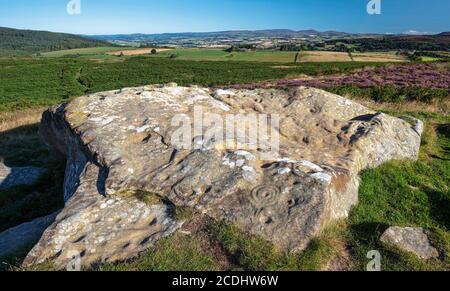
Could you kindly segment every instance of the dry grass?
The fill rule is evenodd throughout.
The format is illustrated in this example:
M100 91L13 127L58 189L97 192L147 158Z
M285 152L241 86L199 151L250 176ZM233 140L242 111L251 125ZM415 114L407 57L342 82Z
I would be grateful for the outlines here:
M302 52L299 59L300 62L350 62L351 60L348 54L348 53L339 52L317 51L309 51L305 52Z
M393 54L387 53L352 53L353 60L350 57L348 53L344 52L317 51L306 51L301 53L299 61L302 62L349 62L354 61L359 62L403 62L408 61L402 56L398 56Z
M407 62L408 60L403 56L401 56L389 53L353 53L352 56L354 61L367 62Z
M384 110L394 111L399 112L421 112L443 114L450 114L450 99L440 100L433 100L432 102L428 103L414 101L397 103L383 102L384 103L376 102L371 100L363 99L356 98L357 101L363 105L377 111ZM347 95L343 97L348 97Z
M348 225L346 220L339 220L329 225L323 232L320 236L320 239L330 246L331 246L329 254L323 256L322 264L320 269L324 271L347 271L352 269L351 255L348 244Z
M35 109L30 109L12 112L0 113L0 132L4 132L24 126L31 125L39 123L43 112L44 112L45 108L39 108Z
M328 225L319 236L312 240L306 250L300 253L299 262L297 266L298 270L313 271L340 271L349 270L352 268L351 257L349 251L349 246L347 245L348 233L348 225L346 220L339 220Z

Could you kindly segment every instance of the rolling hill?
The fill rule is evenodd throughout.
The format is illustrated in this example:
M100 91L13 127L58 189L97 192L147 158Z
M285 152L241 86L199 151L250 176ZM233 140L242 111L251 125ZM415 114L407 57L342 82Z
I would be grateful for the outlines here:
M0 56L13 56L28 55L41 52L69 49L93 47L106 46L111 46L111 44L100 40L96 40L76 35L61 33L56 33L44 31L22 30L0 27Z
M94 35L89 37L94 39L106 41L125 41L134 42L138 41L157 42L168 42L182 39L201 40L222 40L226 39L230 40L254 38L265 38L284 37L288 38L297 37L308 37L312 35L319 36L332 36L347 37L352 35L350 34L341 32L331 31L320 32L312 29L308 30L302 30L298 31L286 29L269 29L265 30L236 30L212 32L196 32L174 33L148 34L128 34L106 35Z
M85 36L93 39L121 44L145 43L155 45L173 45L191 47L213 44L229 45L231 43L260 43L268 41L272 41L274 47L278 43L286 44L290 45L292 50L299 50L298 44L305 43L320 43L335 46L338 44L346 44L345 51L348 46L357 47L365 51L413 50L442 51L449 50L450 44L450 37L448 32L434 35L417 35L395 34L391 35L367 33L363 34L359 33L350 33L335 31L319 31L312 29L306 30L272 29L265 30L236 30L212 32L197 32L175 33L149 34L129 34L101 35ZM320 48L324 48L323 44ZM307 49L315 49L311 47Z
M329 44L344 43L350 45L355 45L364 51L379 51L398 50L421 51L450 51L450 32L444 32L436 35L394 35L386 36L386 35L374 37L367 37L348 39L336 39L326 42Z

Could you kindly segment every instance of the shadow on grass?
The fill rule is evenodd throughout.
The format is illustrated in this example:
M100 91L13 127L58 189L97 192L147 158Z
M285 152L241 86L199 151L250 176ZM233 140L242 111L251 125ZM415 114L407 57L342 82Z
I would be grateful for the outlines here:
M384 232L389 228L389 225L381 223L363 223L359 224L350 225L349 228L350 237L352 238L350 243L352 247L352 251L355 253L356 257L360 258L355 266L356 269L360 270L364 270L364 259L360 259L366 257L368 252L374 250L378 250L382 247L379 242L379 239Z
M7 167L22 167L27 166L46 167L49 159L49 153L47 148L40 138L38 132L39 128L39 124L32 124L18 127L7 131L0 132L0 158Z
M430 205L430 215L433 220L448 230L450 229L450 202L449 193L445 194L446 193L427 188L429 189L421 189L427 195Z
M64 206L63 195L63 186L65 167L65 161L57 159L51 156L46 146L40 138L38 131L39 124L34 124L30 125L22 126L4 132L0 132L0 158L7 167L20 167L33 166L47 169L46 173L33 185L25 186L18 186L0 191L0 232L4 231L8 229L33 220L37 218L46 216L60 209ZM31 245L13 255L8 257L7 263L14 265L23 258L33 245Z
M446 137L446 138L450 138L450 123L446 123L448 124L442 124L437 127L437 129L438 133Z

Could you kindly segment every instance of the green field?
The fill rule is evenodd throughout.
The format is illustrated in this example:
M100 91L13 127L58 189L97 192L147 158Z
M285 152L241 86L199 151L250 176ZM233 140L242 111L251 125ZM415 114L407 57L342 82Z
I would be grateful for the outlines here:
M300 52L290 51L278 51L262 50L242 52L227 52L223 50L213 49L176 49L159 53L153 57L173 58L182 60L203 61L234 61L257 62L287 63L320 62L348 62L352 61L348 53L338 52L316 51L304 51ZM354 56L353 60L357 62L404 62L407 60L404 57L398 56L393 53L359 53Z
M287 63L293 63L295 60L296 52L266 51L260 51L238 52L228 53L223 50L213 49L176 49L172 50L161 52L151 57L158 58L175 58L179 60L200 61L237 61L260 62ZM42 56L54 58L63 57L77 56L95 58L114 58L106 53L131 49L136 49L131 47L99 47L97 48L90 48L66 50L43 53Z
M276 68L278 63L248 62L187 61L164 58L154 58L150 56L139 56L137 57L125 57L120 62L109 61L99 62L81 58L47 58L25 59L0 59L0 112L52 105L84 94L135 86L175 82L181 85L195 84L205 86L213 86L246 83L282 78L298 75L324 75L349 72L356 69L386 65L385 63L341 62L337 63L308 63L286 68ZM111 56L114 60L120 58Z
M86 56L95 57L108 56L105 54L109 52L120 51L126 49L134 49L130 47L94 47L92 48L85 48L65 50L42 53L41 56L49 58L67 57L74 56Z
M311 62L351 62L352 60L356 62L403 62L407 61L404 57L396 55L395 53L357 53L351 58L348 53L323 51L304 51L300 52L290 51L283 51L261 50L241 52L227 52L221 49L202 49L194 48L190 49L180 48L160 52L154 55L149 56L149 53L142 53L153 58L163 58L190 61L223 61L246 62L259 62L285 64ZM98 47L94 48L77 49L57 51L42 54L43 57L51 58L66 57L78 57L90 59L110 59L108 60L129 58L131 56L114 56L108 53L130 50L136 50L136 48L130 47Z
M176 49L171 51L161 52L153 57L174 57L180 60L203 61L237 61L256 62L289 63L294 63L297 52L266 51L233 52L229 53L223 50L209 49Z
M422 61L425 62L432 62L441 60L439 58L431 57L422 57Z

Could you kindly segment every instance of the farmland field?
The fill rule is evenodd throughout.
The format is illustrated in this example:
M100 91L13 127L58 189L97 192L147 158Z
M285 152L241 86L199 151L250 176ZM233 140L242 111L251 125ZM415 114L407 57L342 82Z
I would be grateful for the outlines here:
M180 60L203 61L238 61L261 62L268 62L291 63L295 61L296 52L267 51L234 52L230 53L223 50L213 49L177 49L158 54L153 57L173 57Z
M263 62L272 62L287 63L302 62L347 62L352 61L348 53L337 52L315 51L290 52L286 51L258 51L236 52L229 53L223 50L211 49L177 49L164 52L153 57L170 57L182 60L209 61L240 61ZM353 60L359 62L402 62L407 61L404 57L396 55L392 53L359 53L354 55Z
M110 51L109 51L105 53L109 55L120 56L120 55L127 56L143 55L147 55L151 54L151 50L152 52L153 48L145 48L143 49L139 48L136 48L132 49L127 49L117 50L117 49ZM172 50L170 49L168 49L154 48L155 51L158 53Z
M256 82L274 79L284 78L291 75L327 75L347 72L368 67L383 66L387 63L344 62L328 63L305 63L291 67L276 67L280 63L247 62L189 61L164 58L154 58L150 56L119 57L109 56L115 60L120 59L120 62L107 60L103 62L92 61L88 58L41 58L12 60L0 59L0 111L6 111L52 105L83 94L149 84L174 82L184 85L194 84L206 86L214 86Z
M341 52L315 51L307 51L300 53L299 62L317 62L324 61L328 62L339 61L344 61L367 62L403 62L407 61L405 57L401 56L398 56L393 53L352 53L351 56L347 53Z
M155 58L166 58L189 61L223 61L246 62L286 63L323 62L404 62L408 61L404 56L400 56L393 53L354 53L350 56L348 53L340 52L318 51L303 51L299 52L291 51L281 51L263 50L240 52L229 52L219 49L200 49L196 48L188 49L183 48L177 49L156 48L157 54L150 57ZM76 49L70 50L56 51L48 53L43 53L42 56L54 58L61 57L80 57L94 59L110 59L114 57L125 57L141 55L150 55L152 48L116 47L99 47L97 48Z
M92 47L94 48L90 48L72 49L68 50L54 51L45 53L41 53L43 57L54 58L72 56L78 55L81 56L106 55L104 54L117 51L127 50L131 50L134 48L114 47Z

